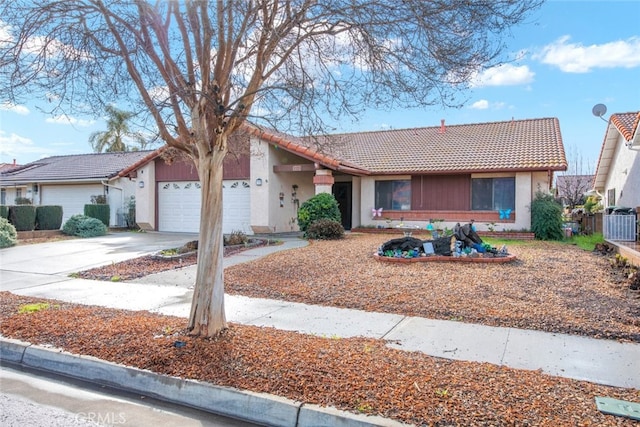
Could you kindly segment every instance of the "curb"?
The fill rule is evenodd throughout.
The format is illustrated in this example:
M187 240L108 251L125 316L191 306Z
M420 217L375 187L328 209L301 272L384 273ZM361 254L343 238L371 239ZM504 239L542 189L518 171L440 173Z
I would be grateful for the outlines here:
M378 416L367 416L339 410L335 408L297 402L283 397L214 385L194 380L189 380L159 374L146 370L126 366L87 356L72 354L59 349L39 346L13 339L0 337L0 361L86 381L99 385L103 385L220 415L268 426L301 427L339 426L344 427L400 427L408 425Z

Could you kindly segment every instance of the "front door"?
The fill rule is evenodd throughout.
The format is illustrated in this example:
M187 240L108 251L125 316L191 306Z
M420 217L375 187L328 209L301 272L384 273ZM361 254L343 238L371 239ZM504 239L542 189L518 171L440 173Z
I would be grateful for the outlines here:
M342 219L342 224L345 230L350 230L352 227L352 182L335 182L332 187L333 194L338 203Z

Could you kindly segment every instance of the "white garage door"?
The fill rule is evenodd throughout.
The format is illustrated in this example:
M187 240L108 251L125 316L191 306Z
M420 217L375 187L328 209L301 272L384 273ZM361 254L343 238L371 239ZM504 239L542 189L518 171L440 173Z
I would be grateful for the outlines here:
M198 232L200 216L200 191L201 187L198 181L192 182L158 182L158 214L159 218L158 227L159 231L176 232ZM247 181L226 180L223 184L223 201L224 205L223 222L223 232L228 234L234 231L242 231L247 234L252 234L250 226L250 189Z
M78 214L84 214L84 205L91 203L91 196L103 194L103 186L100 184L85 184L81 185L41 185L39 190L40 192L40 205L61 205L63 208L63 224L72 216Z

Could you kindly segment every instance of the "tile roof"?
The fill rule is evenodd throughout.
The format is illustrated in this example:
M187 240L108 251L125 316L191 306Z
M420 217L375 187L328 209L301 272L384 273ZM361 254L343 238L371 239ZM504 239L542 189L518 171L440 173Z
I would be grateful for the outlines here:
M298 137L247 123L244 130L257 137L306 159L331 169L355 175L388 174L437 174L482 172L549 171L567 170L567 164L558 119L553 117L485 123L457 125L444 125L430 127L340 134L317 137ZM123 171L121 175L128 173L157 156L159 152L147 157Z
M101 180L108 179L116 175L125 168L148 155L152 151L137 151L135 152L99 153L74 155L54 156L38 160L7 172L3 172L0 176L0 184L34 182L79 181Z
M501 171L566 170L567 164L558 119L554 118L533 119L458 125L446 125L443 121L442 126L333 135L327 137L336 143L332 155L357 165L373 174L415 173L420 174Z
M609 120L609 124L605 133L596 169L596 174L593 183L593 188L597 190L603 190L611 167L614 160L617 142L620 134L624 139L629 147L640 145L640 111L635 112L619 113L612 114Z
M632 112L630 113L621 113L613 114L610 119L627 142L631 142L639 133L640 119L640 112Z

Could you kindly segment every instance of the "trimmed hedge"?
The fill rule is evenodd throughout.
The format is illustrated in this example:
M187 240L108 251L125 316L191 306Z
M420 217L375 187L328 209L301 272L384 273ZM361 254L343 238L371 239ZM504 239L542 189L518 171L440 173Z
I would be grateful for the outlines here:
M110 206L105 204L88 204L84 206L84 216L95 218L99 220L107 227L109 227L110 219Z
M4 248L16 245L17 243L17 235L15 227L11 224L10 224L6 218L0 218L0 248Z
M6 205L0 205L0 218L8 219L9 209L10 208Z
M9 212L8 219L10 223L14 225L16 231L32 231L35 229L36 219L36 207L32 205L16 205L9 207Z
M103 222L97 219L83 215L74 215L65 223L62 229L63 233L69 235L77 236L85 238L90 237L102 236L107 234L107 227Z
M62 224L63 212L63 207L56 205L49 206L36 206L36 230L59 230Z

